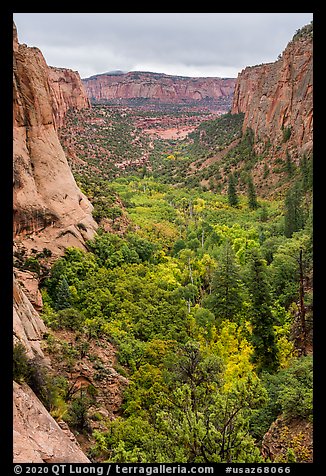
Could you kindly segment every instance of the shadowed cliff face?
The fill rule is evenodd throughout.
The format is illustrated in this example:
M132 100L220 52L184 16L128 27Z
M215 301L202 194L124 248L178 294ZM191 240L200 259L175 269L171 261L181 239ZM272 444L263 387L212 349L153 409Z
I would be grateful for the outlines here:
M48 67L40 50L18 44L16 31L14 27L13 63L14 81L13 85L14 181L13 199L14 203L14 234L17 240L34 233L34 247L43 246L61 248L68 246L76 246L83 247L84 240L92 237L97 226L91 215L92 206L76 184L59 141L56 128L61 125L66 111L71 107L81 108L89 105L85 95L77 100L78 92L81 86L79 76L74 77L73 71L52 70ZM72 101L68 100L70 86L74 92ZM76 224L84 224L82 232ZM68 78L63 88L62 78Z
M115 75L105 74L97 75L83 80L88 96L97 100L123 99L142 98L153 99L162 103L175 103L187 101L199 101L207 99L218 99L222 97L231 97L233 93L235 84L235 79L231 78L197 78L173 76L163 74L146 72L131 72L123 74Z
M238 76L233 99L232 114L241 112L245 114L243 126L243 131L248 127L253 129L256 139L261 139L265 144L268 140L273 144L282 143L284 137L282 129L291 128L291 134L286 147L295 148L299 155L311 152L312 148L313 120L313 101L312 93L313 85L312 36L305 35L290 42L281 56L276 62L252 67L245 68Z

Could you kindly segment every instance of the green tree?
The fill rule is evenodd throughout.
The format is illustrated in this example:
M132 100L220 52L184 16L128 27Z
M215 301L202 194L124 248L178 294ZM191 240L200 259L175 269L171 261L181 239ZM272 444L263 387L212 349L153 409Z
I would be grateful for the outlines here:
M291 132L291 127L286 127L282 126L283 141L284 143L288 141L290 139L292 131Z
M248 434L249 417L253 409L261 406L265 401L266 394L255 375L249 375L243 382L237 382L227 393L222 389L223 377L223 367L221 361L214 355L205 355L200 349L198 344L190 341L177 352L175 363L170 368L168 384L171 404L158 414L158 421L171 442L175 441L177 448L184 448L184 457L186 462L208 462L259 461L259 453L252 438Z
M54 301L54 306L55 310L62 310L70 307L71 305L71 295L66 277L64 275L61 280L59 282L56 288L56 291Z
M313 183L313 159L311 158L308 159L306 155L303 155L302 159L300 161L300 170L302 178L302 187L304 192L311 190Z
M25 347L19 342L13 348L13 378L16 382L20 383L24 381L28 381L30 374L30 363L26 351Z
M112 224L114 224L116 219L122 216L123 213L122 212L121 208L120 208L116 206L109 208L107 213L107 217L112 220Z
M295 166L293 162L290 154L288 150L286 152L285 169L288 175L291 176L293 175L295 168Z
M265 162L264 164L263 173L263 179L266 179L270 173L270 171L268 166Z
M312 420L313 407L313 361L311 356L305 356L293 360L288 368L280 370L274 374L262 373L262 382L267 391L268 395L265 405L253 412L250 423L250 433L260 442L273 422L281 413L287 420L296 419Z
M304 213L302 205L303 199L303 195L301 186L299 182L296 182L288 191L286 195L284 203L285 209L285 213L284 224L285 228L284 232L286 237L292 237L293 233L300 230L304 225Z
M284 414L287 419L299 418L306 419L312 419L313 405L313 361L311 356L305 356L295 360L289 369L285 370L285 375L281 383L278 399Z
M251 258L249 262L248 284L251 300L251 309L252 341L254 348L253 362L255 363L259 372L266 370L272 372L279 367L275 335L273 327L274 323L274 318L271 309L271 298L270 287L268 282L265 262L261 257L258 251L254 248L251 253Z
M228 180L228 201L230 205L230 206L234 207L238 205L239 200L238 199L236 187L236 183L235 178L233 174L230 174Z
M174 243L172 252L173 256L179 255L178 254L179 252L187 247L186 244L185 240L181 239L176 240L176 242Z
M247 184L247 193L248 205L251 210L253 210L257 208L258 206L257 197L255 187L253 182L252 177L249 177Z
M206 299L206 304L214 313L216 317L222 319L237 320L242 309L243 297L243 288L240 273L240 269L236 262L234 252L230 242L228 240L221 248L217 267L213 274L212 281L212 294Z
M73 399L70 405L69 411L67 417L65 418L72 427L79 431L84 432L90 432L90 427L88 415L88 410L91 404L90 398L84 395L80 395Z

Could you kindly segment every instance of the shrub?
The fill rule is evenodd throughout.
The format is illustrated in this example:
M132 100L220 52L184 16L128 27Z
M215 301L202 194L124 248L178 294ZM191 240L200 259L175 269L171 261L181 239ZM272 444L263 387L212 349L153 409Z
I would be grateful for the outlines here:
M36 358L32 359L28 359L24 346L20 343L15 345L13 351L13 379L19 383L26 382L48 410L55 410L62 402L66 387L66 380L62 378L53 378L46 369L42 367Z
M84 321L84 316L77 310L73 308L67 308L65 309L59 310L57 314L57 319L59 328L67 328L73 330L79 330L82 328Z
M33 257L28 257L30 258L27 258L23 266L23 268L36 273L39 275L40 275L41 268L40 263L39 263L37 258Z
M67 423L77 430L81 432L90 432L90 427L88 415L88 409L90 405L90 400L86 396L82 395L75 398L71 403L67 416L64 417Z
M296 360L292 366L286 371L286 379L281 385L279 396L279 401L285 417L289 419L296 418L310 419L312 417L313 405L313 398L312 387L313 379L312 358L308 356Z
M285 129L284 127L282 131L283 133L283 141L284 143L288 141L290 139L291 135L291 127L285 127Z
M30 373L30 365L29 360L26 353L25 347L20 343L19 343L14 346L13 351L13 378L16 382L21 383L25 381L28 381Z

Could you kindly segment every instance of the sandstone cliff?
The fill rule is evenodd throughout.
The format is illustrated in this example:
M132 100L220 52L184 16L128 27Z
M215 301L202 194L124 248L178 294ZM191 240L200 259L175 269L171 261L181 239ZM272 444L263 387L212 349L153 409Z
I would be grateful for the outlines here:
M44 323L27 297L14 274L13 289L13 328L14 342L15 344L19 342L24 345L26 352L28 358L33 359L35 356L44 361L45 358L41 346L41 341L46 330Z
M253 129L256 139L261 140L264 144L268 142L279 145L284 144L284 131L288 130L290 136L283 148L291 149L298 155L311 152L312 148L313 120L313 88L312 29L310 25L303 28L301 34L296 35L276 62L246 68L238 75L233 99L232 114L241 112L245 114L243 126L243 131L248 127Z
M59 141L56 128L61 124L66 108L87 105L83 97L80 104L78 99L68 100L68 91L80 83L80 79L73 80L73 72L66 72L49 69L40 50L18 44L16 31L14 27L13 61L14 83L13 88L14 182L13 200L14 204L14 234L17 241L24 240L27 248L32 246L36 249L46 247L55 252L67 246L83 246L84 240L92 237L97 226L91 215L92 206L76 184ZM60 86L62 77L71 79L65 87Z
M18 44L16 29L14 25L13 48L13 116L14 187L13 191L14 213L14 231L15 243L28 251L32 248L41 250L45 247L52 251L54 256L62 253L65 247L71 245L84 247L85 240L93 236L97 226L91 215L92 207L90 203L79 189L73 177L57 135L57 129L62 123L66 111L71 107L79 108L89 105L85 96L77 98L81 85L79 76L74 76L73 72L51 70L47 65L40 50ZM26 384L20 385L14 382L13 394L14 412L14 441L13 454L14 462L89 462L69 429L60 427L33 392ZM34 308L42 308L42 300L38 288L38 282L32 273L16 271L14 276L13 297L13 325L14 343L22 343L29 359L37 359L41 366L50 366L50 361L43 353L42 340L46 327ZM66 78L64 87L61 77Z
M180 103L190 101L213 100L217 100L221 98L231 98L234 90L235 83L235 79L231 78L214 78L210 77L204 78L187 77L175 76L157 73L143 72L130 72L121 74L100 74L82 80L85 86L88 96L96 100L128 99L137 98L144 98L154 100L163 103Z
M63 127L65 115L70 108L79 110L90 107L90 103L78 72L68 69L63 68L49 67L48 79L53 103L53 111L55 124L56 128Z
M54 420L34 393L26 384L20 385L14 381L13 406L14 427L13 450L13 459L14 463L88 463L90 462L80 448L74 436L63 422L62 427Z
M82 451L76 439L64 422L57 423L52 417L28 385L13 382L13 463L28 463L59 462L66 463L71 462L88 463L88 459ZM41 366L50 366L50 360L44 355L41 344L46 328L43 322L33 307L14 275L13 292L13 324L14 344L20 343L25 347L27 357L32 360L36 358Z

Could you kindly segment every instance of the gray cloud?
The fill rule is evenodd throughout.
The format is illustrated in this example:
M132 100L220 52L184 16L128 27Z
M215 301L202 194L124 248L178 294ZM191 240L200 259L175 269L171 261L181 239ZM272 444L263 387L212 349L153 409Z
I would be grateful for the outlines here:
M72 68L79 71L82 77L115 69L130 70L149 70L171 74L179 74L199 76L209 76L236 77L239 71L246 66L274 61L291 39L296 30L312 20L313 13L115 13L17 13L14 16L20 42L39 47L50 65Z

